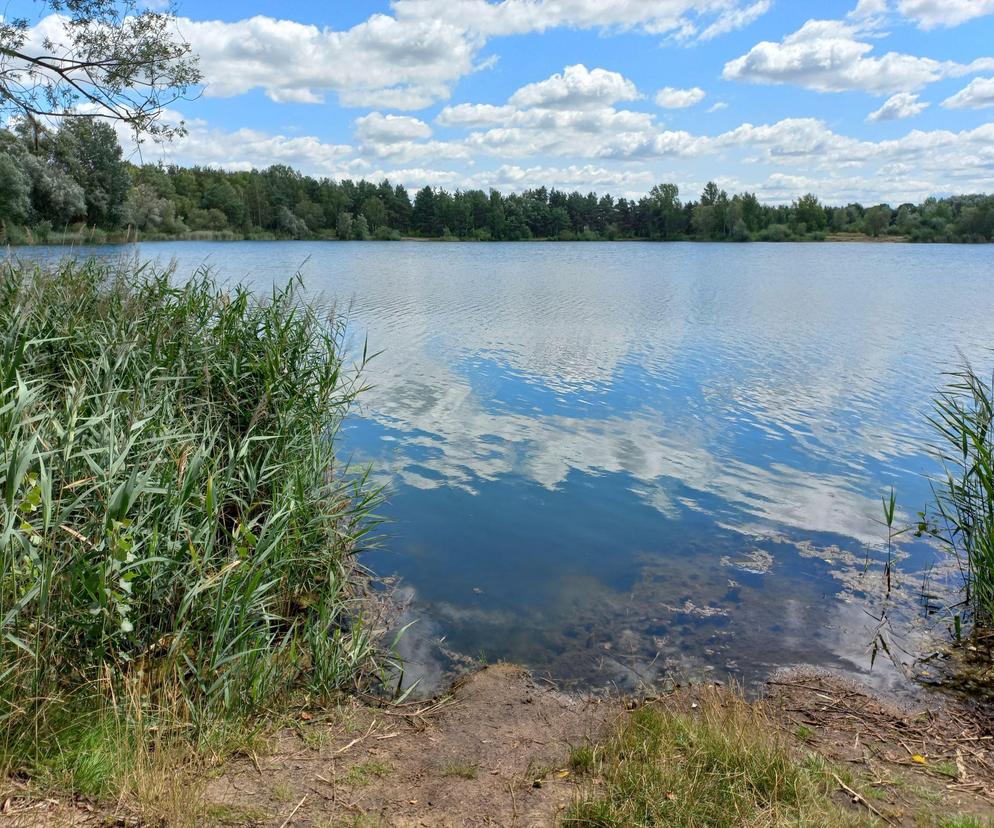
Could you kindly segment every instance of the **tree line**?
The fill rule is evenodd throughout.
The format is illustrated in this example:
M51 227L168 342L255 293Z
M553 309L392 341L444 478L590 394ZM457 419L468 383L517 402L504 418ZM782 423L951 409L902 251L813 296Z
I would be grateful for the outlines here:
M216 238L386 240L413 237L485 241L558 240L667 240L764 241L821 240L832 234L858 234L875 237L895 236L921 242L989 242L994 240L994 195L971 195L927 199L920 204L828 206L811 193L787 205L762 204L753 192L730 195L710 181L696 200L682 200L676 184L657 184L645 197L633 199L539 187L514 195L476 189L449 191L425 186L412 195L400 184L312 178L281 164L262 170L230 172L214 168L132 164L125 159L113 127L97 119L75 118L64 121L56 131L26 119L0 134L0 240L8 243L183 238Z

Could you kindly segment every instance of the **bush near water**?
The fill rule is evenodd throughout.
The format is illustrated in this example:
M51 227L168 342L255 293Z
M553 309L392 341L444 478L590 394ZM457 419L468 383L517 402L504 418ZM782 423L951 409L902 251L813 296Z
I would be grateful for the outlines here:
M300 689L320 695L355 686L373 659L373 645L354 607L353 555L368 536L376 495L363 477L335 467L334 434L358 391L360 366L346 367L343 324L304 299L297 279L259 302L244 286L226 290L206 271L184 284L173 284L168 273L71 263L50 271L7 264L0 275L0 766L61 752L67 737L59 729L86 711L118 707L125 696L146 712L167 708L195 726L208 718L261 709Z

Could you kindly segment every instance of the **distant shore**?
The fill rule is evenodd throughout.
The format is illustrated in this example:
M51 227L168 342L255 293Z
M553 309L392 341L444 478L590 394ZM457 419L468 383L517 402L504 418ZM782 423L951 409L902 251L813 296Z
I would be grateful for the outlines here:
M510 243L564 244L569 243L596 244L609 243L686 244L728 244L839 243L928 245L932 244L985 245L993 242L933 242L917 241L906 236L883 235L875 237L857 233L834 233L816 237L794 237L776 241L762 239L734 242L690 238L657 240L643 238L587 239L533 238L514 242L443 237L401 236L390 239L343 240L332 237L288 238L269 234L257 235L236 234L229 231L198 231L180 235L144 234L135 232L111 233L100 231L94 234L84 232L53 236L43 239L30 237L16 241L0 240L0 246L15 249L49 246L74 247L78 246L93 247L162 242L235 242L249 241L268 242L333 242L353 243L376 242L463 243L500 245Z

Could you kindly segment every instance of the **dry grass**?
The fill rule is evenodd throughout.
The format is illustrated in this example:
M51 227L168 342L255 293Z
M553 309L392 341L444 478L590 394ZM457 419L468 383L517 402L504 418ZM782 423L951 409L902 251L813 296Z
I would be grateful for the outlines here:
M572 768L589 773L591 778L567 813L564 824L568 828L628 826L806 826L830 828L879 824L870 812L840 806L832 795L839 786L831 768L814 754L798 755L757 705L751 705L733 692L710 688L686 709L672 702L647 705L624 719L604 746L574 750Z

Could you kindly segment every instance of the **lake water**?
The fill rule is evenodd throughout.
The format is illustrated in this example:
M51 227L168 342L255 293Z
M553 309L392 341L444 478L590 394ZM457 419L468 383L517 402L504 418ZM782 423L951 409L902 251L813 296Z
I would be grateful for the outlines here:
M994 362L994 251L991 247L875 245L277 243L143 243L139 259L176 260L181 275L206 261L227 278L266 287L301 270L309 289L351 308L351 331L379 354L366 374L373 386L346 430L343 450L373 467L388 487L386 540L364 559L380 575L398 575L417 623L404 642L410 673L435 686L445 670L468 660L518 661L567 685L631 685L670 677L730 676L751 684L777 668L804 662L859 675L877 685L897 681L897 672L879 660L867 676L873 623L867 614L865 560L879 560L883 538L881 494L894 485L901 508L914 515L928 500L925 412L943 374L965 357L987 370ZM923 544L907 543L907 569L922 568L934 554ZM65 249L18 250L22 257L63 256Z

